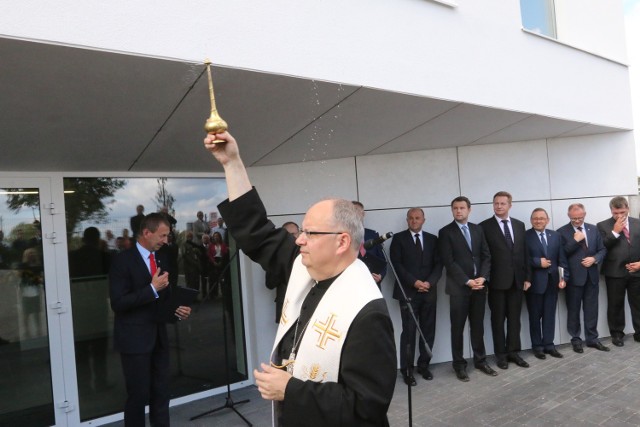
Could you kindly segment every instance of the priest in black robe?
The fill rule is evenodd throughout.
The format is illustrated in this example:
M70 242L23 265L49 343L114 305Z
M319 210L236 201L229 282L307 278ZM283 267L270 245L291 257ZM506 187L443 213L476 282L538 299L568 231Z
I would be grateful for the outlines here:
M285 367L297 361L295 354L305 333L313 333L310 323L318 306L328 292L335 292L336 288L330 289L332 285L360 285L343 282L349 271L360 268L357 253L364 232L360 219L359 231L352 232L340 230L333 217L334 204L345 202L352 206L350 201L326 200L315 205L307 212L300 235L297 239L269 221L263 204L250 182L233 137L226 132L207 136L203 144L224 167L229 196L219 207L231 234L245 253L267 271L289 279L289 287L293 286L292 272L295 261L301 261L312 281L300 306L297 320L290 319L288 329L275 345L270 364L262 363L260 370L254 370L256 382L263 398L274 401L274 426L388 426L387 411L393 395L397 373L397 364L393 328L385 301L376 289L378 295L362 306L350 323L339 356L337 382L309 379L303 380L292 375ZM364 277L376 287L369 274ZM227 142L212 143L220 139Z

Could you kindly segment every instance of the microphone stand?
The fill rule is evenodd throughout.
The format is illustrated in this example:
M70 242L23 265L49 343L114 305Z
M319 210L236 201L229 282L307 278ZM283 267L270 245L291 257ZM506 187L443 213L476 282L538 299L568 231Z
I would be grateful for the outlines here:
M251 399L246 399L236 403L231 396L229 365L229 355L227 339L227 326L224 305L224 300L223 303L222 322L224 345L225 373L225 379L227 390L225 401L223 405L192 417L189 419L192 421L205 416L227 408L232 410L250 427L252 427L251 422L244 417L234 406L249 402ZM239 253L239 249L237 249L227 264L223 269L217 279L216 283L222 291L221 280L231 265L233 261ZM210 297L210 293L204 298L206 299Z
M411 299L407 297L406 293L402 286L396 271L383 245L381 248L386 261L391 268L391 270L395 279L395 284L401 292L404 302L416 326L416 329L419 334L419 338L423 341L427 355L430 359L432 356L432 351L424 336L414 312L411 303ZM409 426L412 427L412 386L408 383L408 402L409 422ZM410 354L410 344L408 344L407 353L407 358L411 357L411 360L407 360L407 375L412 374L413 366L413 355Z

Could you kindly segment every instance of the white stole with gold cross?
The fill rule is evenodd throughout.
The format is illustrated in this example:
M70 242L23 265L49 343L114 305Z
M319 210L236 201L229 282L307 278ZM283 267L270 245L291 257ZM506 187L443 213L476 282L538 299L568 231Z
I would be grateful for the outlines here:
M317 382L337 382L342 348L352 321L364 306L371 301L383 297L365 264L357 258L329 287L312 315L298 349L293 368L293 376L304 381L309 380ZM314 282L299 256L295 260L286 293L281 317L272 352L272 361L282 363L273 359L277 354L277 346L285 334L295 323L299 315L302 303L313 286ZM305 324L298 327L303 329ZM298 334L303 332L300 328Z

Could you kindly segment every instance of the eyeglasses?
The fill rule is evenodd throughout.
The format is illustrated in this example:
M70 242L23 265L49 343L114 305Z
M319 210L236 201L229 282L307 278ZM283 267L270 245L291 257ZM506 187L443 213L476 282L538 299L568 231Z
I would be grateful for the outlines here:
M580 221L584 220L585 217L583 216L581 217L570 217L570 221Z
M316 231L302 230L301 230L300 229L299 235L303 235L303 233L307 239L311 236L316 235L337 235L345 233L347 233L342 231L340 232Z

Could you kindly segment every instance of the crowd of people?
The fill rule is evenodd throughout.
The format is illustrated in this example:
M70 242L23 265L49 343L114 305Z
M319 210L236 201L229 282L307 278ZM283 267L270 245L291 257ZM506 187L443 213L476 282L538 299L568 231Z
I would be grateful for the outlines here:
M472 203L465 196L457 197L451 202L452 222L439 230L437 236L422 230L426 220L423 209L411 208L407 213L407 230L396 234L390 244L390 259L400 281L394 285L393 297L399 300L402 323L399 357L402 377L407 385L417 385L413 370L415 356L416 322L424 336L418 338L420 346L416 370L427 381L434 377L429 369L430 353L426 347L433 348L436 329L437 284L444 269L446 273L445 292L449 297L451 351L453 368L458 379L468 382L467 362L463 356L463 331L468 319L474 367L489 376L499 375L487 362L484 340L484 324L485 306L488 301L496 364L501 369L508 369L510 363L526 369L530 364L521 357L520 322L523 300L527 306L532 353L538 359L564 357L555 346L556 313L559 291L566 291L567 319L566 328L570 336L573 352L582 353L585 346L606 352L611 349L600 342L597 327L600 272L605 276L608 301L607 318L613 345L624 346L625 313L624 306L626 295L630 308L635 341L640 342L640 220L629 217L629 202L623 197L614 197L610 202L611 218L594 225L585 222L586 212L584 205L575 202L568 207L569 223L555 231L548 228L550 220L545 208L535 208L531 214L529 230L523 222L510 216L512 195L502 190L493 197L494 215L478 224L468 222Z

